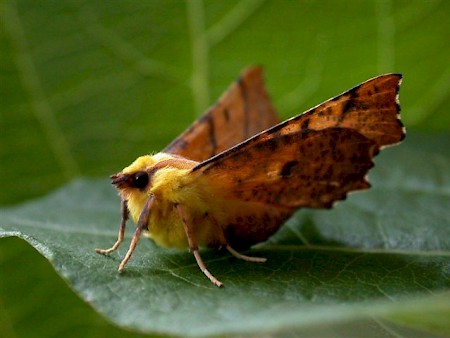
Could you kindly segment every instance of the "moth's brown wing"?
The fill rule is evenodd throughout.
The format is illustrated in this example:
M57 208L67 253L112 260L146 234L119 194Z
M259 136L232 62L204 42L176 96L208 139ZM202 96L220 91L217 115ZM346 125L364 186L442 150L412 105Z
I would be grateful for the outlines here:
M279 123L279 119L264 88L261 67L252 67L243 72L240 76L211 108L184 132L162 151L169 153L180 155L186 158L200 162L230 148L254 135Z
M231 208L227 226L225 230L228 241L238 247L245 247L266 239L276 231L285 219L299 207L330 208L334 201L344 199L349 191L368 188L369 184L365 178L368 171L373 165L372 159L382 147L396 143L404 138L404 130L399 118L399 108L397 97L401 76L393 74L379 77L368 81L318 106L303 114L286 121L196 166L193 172L214 183L210 186L217 190L216 194L230 200Z
M386 146L398 143L404 138L405 134L403 126L399 118L398 92L402 77L400 74L385 74L369 80L355 87L340 95L333 98L286 122L285 126L289 124L293 124L294 128L299 124L304 128L319 130L331 127L342 127L354 129L370 139L374 140L379 146Z
M388 74L370 80L302 114L277 125L226 151L197 165L193 170L213 179L229 191L234 198L290 207L330 207L333 201L344 198L348 191L369 187L364 177L372 164L371 158L384 146L400 142L404 136L404 129L399 117L399 106L397 98L401 76L394 74Z
M212 186L220 192L220 196L233 200L256 202L282 208L297 208L301 207L322 208L330 208L333 202L344 198L349 191L369 188L369 184L365 178L368 171L373 165L372 158L378 153L379 147L374 141L351 129L334 127L321 130L301 129L294 131L280 130L267 137L270 131L262 134L234 148L196 166L193 170L212 182Z
M323 130L300 129L286 134L275 132L270 138L264 133L234 148L196 166L192 173L198 173L210 188L213 195L225 199L221 203L226 206L225 212L227 218L224 226L225 236L230 245L238 249L243 249L265 240L278 230L285 220L299 207L330 208L335 201L344 199L349 191L368 188L369 184L365 178L369 169L373 166L372 157L378 152L379 146L373 141L352 129L331 127Z

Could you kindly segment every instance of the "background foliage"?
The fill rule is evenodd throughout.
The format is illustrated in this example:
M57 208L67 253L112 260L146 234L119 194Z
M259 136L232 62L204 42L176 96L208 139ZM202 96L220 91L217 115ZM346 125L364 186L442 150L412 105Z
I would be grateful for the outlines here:
M219 96L242 69L251 64L262 64L266 71L267 87L281 115L288 118L379 73L398 72L404 75L401 96L403 120L409 131L404 152L399 149L398 158L419 147L425 153L442 153L444 170L426 158L412 163L421 166L414 178L433 176L438 183L437 166L444 172L448 162L450 117L448 113L450 73L448 44L450 4L446 1L191 1L133 1L112 3L103 1L33 1L5 0L0 3L1 24L0 37L0 140L0 204L14 205L49 192L81 176L104 177L118 170L141 154L160 149L187 126ZM112 326L79 299L54 272L50 264L26 244L14 237L0 240L0 329L3 336L116 336L124 336L125 332ZM448 230L449 220L444 217L439 228L441 237ZM112 188L105 196L111 196L111 221L116 215ZM364 320L350 327L350 331L365 324ZM445 188L441 198L449 198ZM448 181L441 181L442 185L448 189ZM389 327L379 331L389 332Z

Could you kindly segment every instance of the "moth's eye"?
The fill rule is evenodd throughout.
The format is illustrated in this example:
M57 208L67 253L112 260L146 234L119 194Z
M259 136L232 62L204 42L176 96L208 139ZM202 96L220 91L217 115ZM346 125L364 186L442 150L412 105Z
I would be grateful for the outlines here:
M147 172L142 171L134 174L133 186L140 189L146 187L149 181L149 177Z

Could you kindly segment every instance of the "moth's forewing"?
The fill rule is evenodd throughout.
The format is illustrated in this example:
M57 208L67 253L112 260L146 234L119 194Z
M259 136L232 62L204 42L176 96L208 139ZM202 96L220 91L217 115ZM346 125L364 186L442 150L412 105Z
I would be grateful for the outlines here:
M195 161L203 161L230 148L254 135L279 123L279 119L265 91L262 76L262 69L258 67L252 67L243 72L240 76L214 105L182 134L163 150L163 152L176 154Z
M319 208L329 208L335 200L344 199L347 192L370 187L365 178L369 169L373 166L372 157L377 153L379 148L376 143L352 129L334 127L320 130L301 129L287 133L274 133L271 138L255 139L244 144L234 151L226 153L205 165L200 164L194 168L194 172L199 170L204 178L210 177L214 178L214 189L221 191L222 196L232 199L263 203L270 207L281 207L298 208L302 207Z
M197 165L192 171L207 180L214 182L213 187L220 194L241 207L233 207L236 212L230 211L229 233L242 234L242 238L237 238L238 243L251 245L261 240L261 235L271 236L275 228L282 225L275 216L267 222L254 222L255 219L261 220L266 215L278 214L280 210L286 211L286 218L299 207L330 208L334 201L344 199L349 191L368 188L369 184L365 178L368 171L373 166L372 159L382 147L396 143L404 139L404 128L399 119L399 108L397 97L401 75L385 75L368 81L318 106L303 114L279 124L224 152ZM249 203L265 206L254 211L253 219L248 217ZM234 223L231 218L242 220ZM245 228L247 232L242 232L240 228ZM240 213L247 214L243 217Z

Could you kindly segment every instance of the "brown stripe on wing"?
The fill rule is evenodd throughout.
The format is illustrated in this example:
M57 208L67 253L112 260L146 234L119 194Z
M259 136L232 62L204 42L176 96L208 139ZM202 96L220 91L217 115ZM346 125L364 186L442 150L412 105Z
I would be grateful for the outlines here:
M242 127L243 135L242 140L245 140L254 135L254 134L250 135L250 128L249 103L248 90L247 90L245 82L242 76L240 76L237 81L240 91L241 96L242 94L243 108L243 129ZM266 129L273 126L275 124L269 125Z

